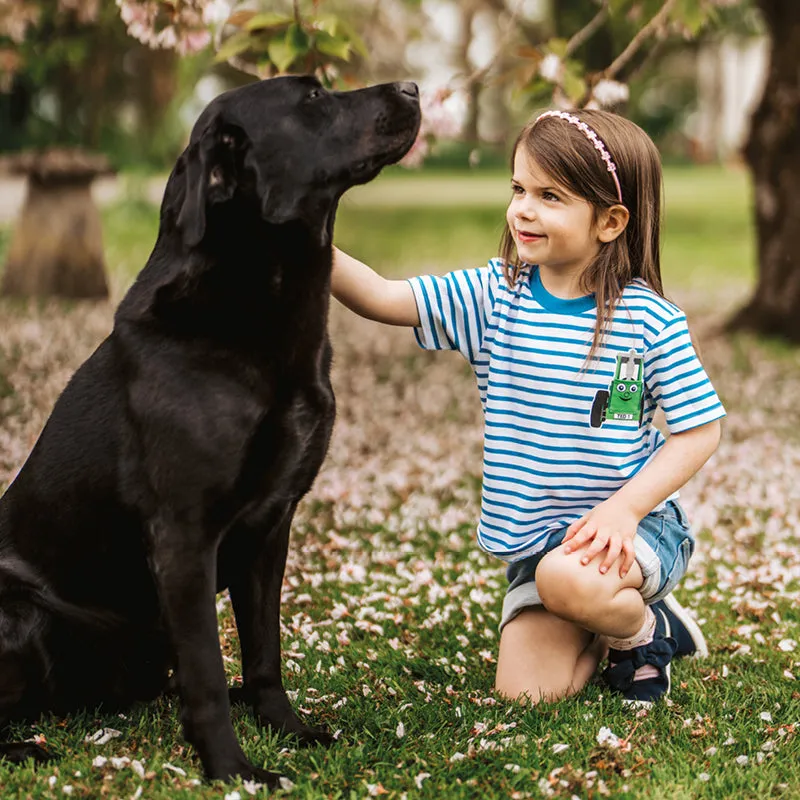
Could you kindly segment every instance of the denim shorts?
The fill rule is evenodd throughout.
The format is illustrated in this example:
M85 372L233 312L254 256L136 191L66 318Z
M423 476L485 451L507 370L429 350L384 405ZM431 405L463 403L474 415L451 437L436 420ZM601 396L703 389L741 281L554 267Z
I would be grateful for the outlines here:
M640 522L634 542L635 556L643 576L643 582L639 590L645 602L651 604L663 598L673 590L686 572L695 545L685 512L677 501L670 500L659 510L651 512ZM500 630L524 609L542 604L535 583L535 571L542 557L561 544L566 533L567 526L551 532L543 549L532 555L510 564L507 569L509 584L503 604Z

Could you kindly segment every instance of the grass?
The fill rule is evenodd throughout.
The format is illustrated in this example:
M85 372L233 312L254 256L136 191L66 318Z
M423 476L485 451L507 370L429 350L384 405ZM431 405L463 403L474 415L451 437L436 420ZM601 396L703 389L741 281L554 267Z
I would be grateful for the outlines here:
M351 191L344 199L337 223L337 243L360 259L388 273L442 272L453 269L480 265L497 253L508 197L508 173L500 172L473 178L464 175L394 176ZM710 289L720 282L748 283L754 278L755 250L748 178L745 172L706 167L665 169L665 210L662 271L666 287Z
M699 612L713 652L705 662L680 661L674 666L672 699L643 717L631 713L595 683L577 698L531 709L497 699L492 692L497 645L496 629L504 588L502 565L475 551L471 524L439 525L435 519L479 498L479 478L467 468L461 484L445 490L428 487L429 477L420 478L427 510L413 528L408 521L415 498L398 493L388 508L369 498L361 515L345 518L335 502L313 497L295 528L282 618L285 684L302 716L340 732L334 747L294 750L292 742L261 730L242 709L234 709L234 726L248 758L291 779L293 798L431 797L460 798L596 797L667 798L800 798L800 685L784 673L800 677L796 651L782 651L777 640L799 639L797 550L787 543L767 577L736 572L764 552L769 513L760 521L762 533L737 551L725 549L729 531L702 530L699 548L712 554L681 595ZM177 702L163 699L119 715L94 709L67 719L50 718L14 728L15 739L43 736L59 760L48 767L0 768L3 797L97 797L196 798L247 796L246 787L199 784L199 764L181 737ZM478 178L392 174L346 199L337 222L337 244L391 275L480 264L496 252L508 176ZM668 170L664 272L667 285L707 294L723 283L745 286L752 280L754 244L745 175L716 169ZM157 209L141 201L128 201L104 208L105 245L115 293L121 292L147 258L157 231ZM426 380L427 356L416 351L367 365L390 394ZM734 404L738 385L758 372L766 353L737 338L729 373L720 377ZM229 679L234 683L240 671L231 607L222 599L220 617ZM102 747L84 743L84 737L102 727L116 728L121 735ZM97 755L140 761L143 779L126 763L91 765ZM598 743L600 727L610 728L626 745L615 749ZM797 352L780 354L789 369L797 369ZM353 368L343 344L344 374ZM458 408L444 424L459 425ZM353 465L362 457L353 443ZM0 254L8 236L0 231Z
M295 705L316 722L342 732L333 748L292 751L290 742L262 732L240 708L235 711L233 724L249 758L279 771L293 782L292 798L361 798L372 794L393 797L501 798L550 796L680 798L796 797L800 781L800 750L796 724L800 719L800 700L781 676L782 664L767 647L757 647L752 659L737 659L719 646L707 662L679 662L674 669L672 702L638 718L594 684L578 698L530 710L496 700L491 694L497 639L485 632L495 628L502 591L499 571L483 558L471 560L471 532L463 531L462 545L454 550L451 537L431 531L426 535L421 550L392 565L379 563L361 585L345 584L329 575L329 538L311 526L293 544L311 556L303 570L326 578L284 605L286 686L296 694ZM73 797L131 797L142 784L147 798L224 796L232 787L196 786L197 768L181 738L176 703L162 700L120 716L91 711L67 720L51 719L15 731L19 737L42 734L61 759L53 768L0 769L0 780L9 796L62 797L63 786L73 786ZM396 601L408 587L396 576L436 551L441 565L430 583L398 608ZM401 539L380 527L370 531L343 531L357 550L400 553ZM470 573L483 576L482 594L457 605L432 598L432 586L444 591L469 579ZM738 615L725 606L709 609L704 628L712 641L727 642ZM149 777L142 780L130 768L92 767L98 754L141 760ZM102 727L112 727L122 734L106 746L85 745L82 737ZM630 750L604 748L596 742L600 727L607 727L630 744ZM798 623L797 608L778 601L776 612ZM380 617L381 632L357 627L355 621ZM228 607L220 617L223 632L233 627ZM186 770L186 778L162 767L165 762ZM332 608L348 611L332 625ZM347 644L336 644L343 630L350 636ZM445 607L451 610L448 619L437 619ZM238 673L236 662L229 664L231 678ZM749 758L746 766L735 763L741 755ZM370 615L358 615L359 608L374 609ZM52 791L45 779L56 776Z
M343 198L337 220L336 244L386 274L413 274L429 271L441 272L481 264L497 253L508 195L508 175L504 172L482 172L475 176L459 173L430 174L396 170L366 186L355 188ZM670 168L665 169L666 211L664 228L662 270L666 286L712 290L722 281L739 285L749 284L755 275L755 247L748 178L745 172L714 167ZM143 199L142 181L137 182L131 197L103 209L105 251L112 284L118 295L128 285L149 256L158 228L158 209ZM0 228L0 260L8 241L9 229Z

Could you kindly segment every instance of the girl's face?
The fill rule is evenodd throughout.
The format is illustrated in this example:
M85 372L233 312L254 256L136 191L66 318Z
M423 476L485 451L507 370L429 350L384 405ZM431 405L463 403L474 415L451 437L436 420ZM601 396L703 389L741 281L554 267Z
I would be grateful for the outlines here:
M563 276L578 277L599 252L600 242L597 235L593 205L555 183L538 165L519 148L515 156L512 180L512 198L507 211L507 220L519 257L522 261L554 271Z

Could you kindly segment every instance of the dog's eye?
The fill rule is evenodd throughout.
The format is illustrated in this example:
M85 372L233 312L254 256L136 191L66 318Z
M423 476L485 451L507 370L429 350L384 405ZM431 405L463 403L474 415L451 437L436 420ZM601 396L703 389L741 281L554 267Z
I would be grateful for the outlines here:
M321 97L323 93L321 89L315 88L308 93L307 98L308 100L312 100Z

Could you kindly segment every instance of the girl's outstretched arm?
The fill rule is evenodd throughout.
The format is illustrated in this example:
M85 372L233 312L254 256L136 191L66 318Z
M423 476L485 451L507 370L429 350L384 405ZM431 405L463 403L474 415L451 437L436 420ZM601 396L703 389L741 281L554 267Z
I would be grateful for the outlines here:
M366 265L334 247L333 252L332 292L336 299L353 311L366 318L392 325L419 326L420 320L412 288L406 280L389 280L382 277Z

